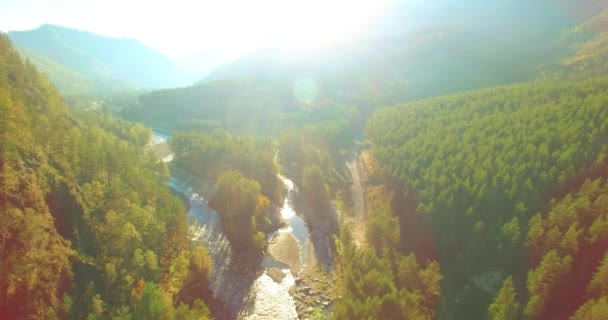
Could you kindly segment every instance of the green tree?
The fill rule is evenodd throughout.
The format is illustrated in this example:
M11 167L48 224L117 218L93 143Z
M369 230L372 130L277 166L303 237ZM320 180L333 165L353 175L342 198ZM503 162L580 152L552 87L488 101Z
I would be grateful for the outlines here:
M510 275L503 283L503 285L498 294L494 299L493 303L489 306L488 311L489 319L494 320L512 320L519 319L520 305L516 298L516 293L512 278Z
M608 314L608 297L602 297L598 299L593 299L588 301L577 310L574 315L569 318L571 320L599 320L605 318L606 314Z
M239 171L230 170L223 173L219 176L215 186L215 192L209 203L209 205L218 211L224 223L224 228L227 236L235 250L240 251L247 251L260 252L265 249L266 244L265 237L257 221L264 221L269 212L260 212L268 206L262 204L269 202L260 193L260 185L255 181L244 177Z
M150 129L95 112L74 112L68 109L54 89L29 62L22 62L5 35L0 34L0 269L4 275L0 279L0 314L11 319L104 318L130 319L132 307L142 300L145 283L165 288L171 277L171 268L179 264L179 256L185 256L186 277L192 250L187 214L182 204L156 175L158 163L142 149L149 137ZM184 282L172 281L173 295L181 290Z
M171 303L171 299L164 293L153 283L146 283L143 289L141 297L134 309L133 317L136 319L162 320L167 319L167 320L174 319L174 311Z
M571 270L572 264L572 257L568 256L561 258L554 249L543 257L538 267L529 271L527 285L530 298L524 311L527 316L534 317L538 317L542 315L546 312L546 306L552 298L552 294L555 289Z

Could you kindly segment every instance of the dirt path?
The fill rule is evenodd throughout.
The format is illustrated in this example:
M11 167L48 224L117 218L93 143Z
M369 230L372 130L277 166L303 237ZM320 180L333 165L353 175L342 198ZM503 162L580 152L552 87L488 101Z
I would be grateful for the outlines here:
M360 246L365 244L365 219L366 215L365 208L366 208L365 203L364 191L362 181L366 176L360 161L360 153L359 151L360 147L358 147L353 151L353 155L346 164L352 177L351 194L353 202L353 216L346 219L351 225L356 243Z
M347 167L348 167L352 177L353 182L351 186L351 193L353 200L353 204L354 216L358 223L361 221L365 215L365 205L364 200L363 189L360 178L359 174L358 163L358 158L355 159L347 163Z

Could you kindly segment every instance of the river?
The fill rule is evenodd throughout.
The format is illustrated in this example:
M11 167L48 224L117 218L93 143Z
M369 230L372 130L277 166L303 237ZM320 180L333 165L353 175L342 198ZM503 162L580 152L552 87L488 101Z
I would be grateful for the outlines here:
M149 144L150 145L154 145L166 142L169 138L171 136L157 131L153 131L152 134L151 140Z
M308 249L311 244L309 231L305 222L295 213L293 199L297 192L297 188L291 180L286 177L279 175L287 190L285 201L280 211L283 218L287 223L285 227L268 236L268 240L271 244L269 250L276 256L287 256L287 260L297 260L297 265L280 262L270 256L265 257L259 269L255 269L239 260L239 256L233 253L230 243L223 233L222 222L218 214L207 206L207 199L196 193L189 185L173 177L168 182L169 186L190 199L189 216L196 222L191 226L194 232L194 241L202 241L206 246L213 263L214 268L211 278L211 290L226 306L229 312L221 319L299 319L294 298L290 293L296 284L296 278L304 269L308 262ZM163 143L168 139L167 135L154 132L153 144ZM298 257L294 257L294 242L297 247Z

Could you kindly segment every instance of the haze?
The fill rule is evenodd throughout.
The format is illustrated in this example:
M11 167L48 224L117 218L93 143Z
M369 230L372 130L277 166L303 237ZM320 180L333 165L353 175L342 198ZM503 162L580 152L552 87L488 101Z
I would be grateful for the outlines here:
M130 1L111 0L105 1L94 1L60 0L56 1L24 0L5 5L0 14L0 30L7 31L33 29L45 23L55 24L88 31L107 36L135 38L176 60L187 59L193 55L202 53L233 57L267 44L277 45L289 49L306 49L343 40L353 34L370 15L389 1L360 0L356 1L336 0L331 1L313 0L274 0L248 1L242 0L202 1L179 0L170 2Z

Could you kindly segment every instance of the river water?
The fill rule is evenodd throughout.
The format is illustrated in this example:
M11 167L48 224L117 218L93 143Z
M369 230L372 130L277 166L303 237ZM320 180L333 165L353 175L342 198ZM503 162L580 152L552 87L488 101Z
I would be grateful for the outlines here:
M190 198L190 207L188 214L193 220L194 241L200 241L205 244L212 260L214 268L211 278L211 290L226 306L229 313L220 318L231 319L299 319L294 298L290 295L290 290L295 284L295 279L307 264L307 248L311 245L309 231L307 225L294 211L293 201L297 188L292 181L283 176L279 175L287 190L284 206L280 210L283 219L287 222L287 226L268 236L269 243L280 234L286 234L294 238L298 246L300 266L299 270L295 270L295 276L290 267L269 257L265 257L260 268L255 269L239 260L239 256L234 253L228 240L224 234L222 222L218 214L207 206L207 199L198 194L188 185L182 181L172 177L168 183L170 187ZM271 268L278 269L286 275L279 283L268 276ZM153 144L161 143L167 140L168 136L154 131Z
M169 139L170 136L166 134L161 133L153 130L151 140L149 144L150 145L154 145L159 144L165 142Z

